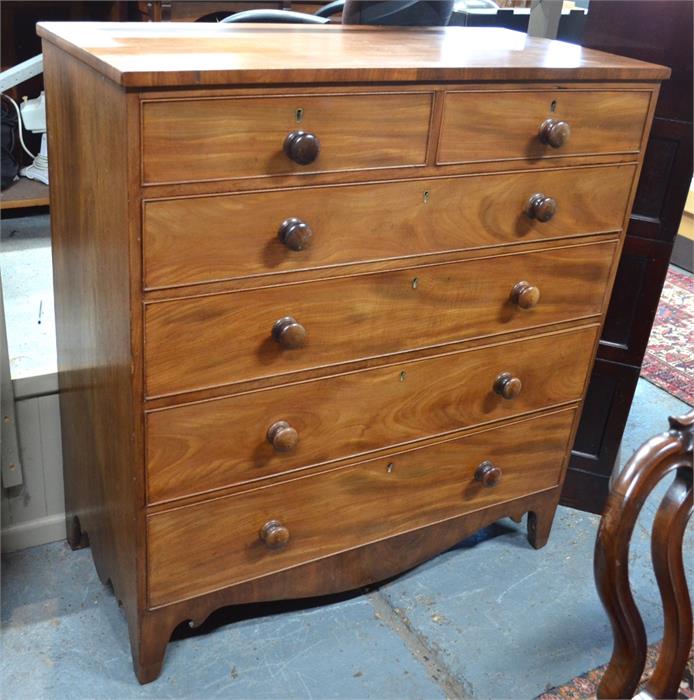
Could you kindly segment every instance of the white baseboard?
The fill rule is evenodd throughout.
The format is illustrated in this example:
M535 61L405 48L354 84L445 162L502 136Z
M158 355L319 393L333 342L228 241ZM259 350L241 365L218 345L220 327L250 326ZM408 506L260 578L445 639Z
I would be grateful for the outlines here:
M1 548L4 553L65 539L65 523L59 405L57 390L57 375L53 374L13 380L21 476L21 484L0 489L0 504Z
M1 535L1 549L4 554L50 542L58 541L66 538L65 514L62 513L20 523L3 528Z
M16 401L33 397L52 394L57 394L59 390L57 373L45 374L25 377L13 380L13 390Z

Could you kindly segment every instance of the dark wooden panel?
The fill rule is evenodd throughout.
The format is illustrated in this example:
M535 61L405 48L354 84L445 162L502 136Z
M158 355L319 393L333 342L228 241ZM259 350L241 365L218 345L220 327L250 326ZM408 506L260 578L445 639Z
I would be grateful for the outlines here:
M677 233L689 189L692 171L692 123L655 117L645 156L636 197L627 233L628 237L637 237L663 241L671 245Z
M600 0L591 3L583 39L580 43L584 46L668 66L673 70L671 78L662 84L657 116L692 122L692 32L694 3L689 0L642 0L626 3L622 0Z
M639 375L639 367L598 359L595 364L572 452L562 497L562 504L600 514L607 498L609 478L617 455Z
M606 319L601 338L598 356L603 359L635 365L641 364L657 308L669 261L671 250L671 244L637 238L627 238L623 249Z
M663 0L645 0L627 5L619 0L603 0L591 4L582 45L645 60L656 60L672 68L672 77L662 86L620 264L576 441L562 495L562 503L587 511L600 512L607 497L609 476L613 469L654 318L692 174L692 28L694 3ZM589 458L582 449L593 450ZM611 401L606 411L604 401Z

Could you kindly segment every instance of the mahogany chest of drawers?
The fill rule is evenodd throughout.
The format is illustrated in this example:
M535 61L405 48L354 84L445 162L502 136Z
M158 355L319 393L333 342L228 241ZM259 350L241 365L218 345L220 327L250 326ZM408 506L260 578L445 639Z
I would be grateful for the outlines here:
M219 606L337 592L376 582L416 565L498 518L528 515L529 543L540 548L548 536L616 267L660 80L669 74L665 68L501 30L183 25L49 24L38 25L44 44L50 147L51 205L66 499L70 545L91 545L99 576L111 581L128 619L135 669L141 683L157 678L172 630L183 621L198 624Z

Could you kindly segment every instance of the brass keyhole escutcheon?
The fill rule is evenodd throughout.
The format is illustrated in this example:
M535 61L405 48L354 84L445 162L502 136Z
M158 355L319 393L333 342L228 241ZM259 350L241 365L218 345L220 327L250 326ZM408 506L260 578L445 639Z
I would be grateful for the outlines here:
M429 202L430 196L430 192L428 191L424 191L423 196L423 201L425 204Z
M303 120L304 115L304 111L303 108L297 108L295 112L295 119L296 123L301 123Z
M556 112L557 104L557 100L552 100L550 107L550 111L551 113L555 113Z
M416 277L414 278L413 279L411 284L412 288L413 289L417 289L419 282L418 278Z
M386 469L387 473L392 473L394 469L394 464L392 463L388 463Z
M400 382L404 382L406 377L406 373L405 371L401 371L399 377Z

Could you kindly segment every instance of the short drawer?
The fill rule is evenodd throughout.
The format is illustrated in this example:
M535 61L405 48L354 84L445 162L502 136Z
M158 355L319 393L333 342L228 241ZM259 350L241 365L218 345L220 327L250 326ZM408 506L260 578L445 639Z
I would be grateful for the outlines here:
M637 154L639 150L651 97L650 91L524 90L520 91L447 92L437 160L438 164L518 159L531 160L563 156L629 153ZM546 121L567 123L571 133L564 139L561 126Z
M147 518L149 606L153 607L192 597L445 520L558 485L575 412L571 409L458 439L263 488L151 515ZM493 486L486 486L478 479L485 461L500 470L500 480ZM288 535L288 542L280 548L270 548L265 541L280 543Z
M310 188L281 191L147 201L144 207L144 261L146 289L164 287L468 249L617 230L622 228L635 165L541 171ZM557 205L555 212L533 206L540 194Z
M289 285L148 303L145 312L145 363L147 395L156 396L274 376L496 334L601 314L617 241L599 243L493 257ZM540 294L537 304L523 309L520 304L534 302L526 293L523 302L515 296L523 282Z
M142 105L143 179L145 184L214 180L420 165L425 163L432 102L432 93L368 93L344 95L300 95L289 97L224 98L146 101ZM319 143L305 141L297 147L304 156L318 155L307 164L296 163L284 149L287 136L298 132L314 136Z
M580 399L592 356L597 326L591 326L576 330L331 377L149 412L146 419L148 499L155 502L259 479L416 440ZM502 375L519 379L522 387L516 398L505 398L499 393Z

